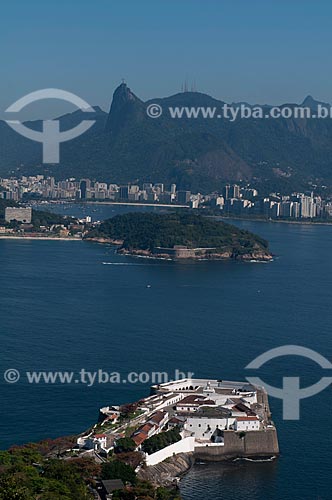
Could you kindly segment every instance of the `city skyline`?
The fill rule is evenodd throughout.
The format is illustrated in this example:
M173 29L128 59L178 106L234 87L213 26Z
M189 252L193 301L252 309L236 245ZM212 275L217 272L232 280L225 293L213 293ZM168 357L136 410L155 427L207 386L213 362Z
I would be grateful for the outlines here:
M222 189L203 194L180 188L174 182L168 186L163 182L123 183L111 183L85 178L80 180L73 178L58 181L53 177L41 175L34 176L23 176L19 178L0 179L0 199L18 202L23 202L47 200L55 200L91 202L100 202L104 201L117 203L161 205L172 207L189 207L193 209L205 208L220 209L220 215L235 216L263 217L273 219L324 219L329 220L332 215L332 200L330 195L324 197L315 193L313 189L305 191L294 191L287 193L271 192L267 195L261 194L253 183L223 183Z

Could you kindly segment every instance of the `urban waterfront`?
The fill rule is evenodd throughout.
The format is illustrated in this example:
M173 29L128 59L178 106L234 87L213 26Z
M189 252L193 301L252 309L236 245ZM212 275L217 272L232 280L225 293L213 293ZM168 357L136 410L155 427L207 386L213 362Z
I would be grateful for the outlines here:
M330 338L332 266L328 255L332 240L332 227L234 221L237 225L267 238L276 256L273 263L199 262L180 263L139 259L116 255L112 247L83 242L0 240L0 259L6 263L1 276L2 297L0 311L3 353L1 371L11 368L21 370L97 370L118 371L124 374L133 371L193 371L196 376L240 380L246 376L245 366L258 355L271 348L286 344L296 344L311 348L332 360L332 348ZM280 401L271 398L270 403L278 431L281 455L277 461L265 463L239 462L211 465L197 464L181 482L184 500L207 498L230 500L249 494L253 499L330 498L329 470L330 458L328 439L331 422L331 393L328 389L312 398L301 402L301 421L283 422ZM0 382L3 396L0 442L2 449L16 443L81 432L97 419L99 406L137 400L147 393L147 384L96 385L88 387L79 384L65 385L29 385L23 380L14 385ZM318 366L301 358L276 360L264 366L258 374L267 382L280 387L284 375L300 376L302 387L315 382L324 374ZM68 205L52 207L55 211L78 216L91 215L95 221L137 208L131 207Z
M194 193L188 190L179 189L175 182L168 186L161 182L137 184L129 183L122 185L88 179L75 179L57 180L53 177L41 175L37 176L0 178L0 199L9 200L17 202L23 201L28 202L37 200L99 202L133 203L163 205L186 206L195 209L203 207L213 209L226 216L247 216L257 218L289 220L318 220L323 221L330 220L332 213L332 206L331 195L326 185L314 187L320 194L315 192L313 186L304 192L293 191L279 192L275 191L263 194L257 190L255 184L244 182L240 184L226 184L218 190L208 194Z

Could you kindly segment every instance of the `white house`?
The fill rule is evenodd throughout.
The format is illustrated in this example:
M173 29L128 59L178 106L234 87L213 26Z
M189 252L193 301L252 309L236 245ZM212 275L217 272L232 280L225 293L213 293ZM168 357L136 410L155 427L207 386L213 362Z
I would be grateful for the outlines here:
M107 445L107 435L105 434L94 434L96 435L91 435L83 437L79 437L77 440L77 443L81 449L81 447L89 450L93 450L103 449L107 450L109 448Z
M105 434L95 434L92 438L95 445L95 448L98 448L107 449L107 435Z

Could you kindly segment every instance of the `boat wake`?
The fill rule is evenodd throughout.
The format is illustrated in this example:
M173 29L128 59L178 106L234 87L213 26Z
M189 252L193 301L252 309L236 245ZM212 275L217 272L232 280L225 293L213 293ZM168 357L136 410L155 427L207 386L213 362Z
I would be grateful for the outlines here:
M272 259L271 259L268 261L260 260L252 259L248 262L253 263L267 264L274 261L273 257Z
M107 265L124 266L148 266L149 264L131 263L109 262L102 262L102 265Z

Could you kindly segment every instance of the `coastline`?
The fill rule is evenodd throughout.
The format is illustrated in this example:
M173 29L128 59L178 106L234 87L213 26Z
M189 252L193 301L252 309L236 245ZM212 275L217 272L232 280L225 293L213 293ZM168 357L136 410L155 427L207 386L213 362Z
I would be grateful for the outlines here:
M291 224L296 225L314 225L312 226L319 225L328 226L332 225L332 221L327 221L325 222L321 221L317 222L309 221L300 221L281 219L263 219L257 218L251 217L253 218L245 217L233 216L227 217L229 216L215 215L210 215L206 217L209 217L224 221L230 220L228 221L236 220L252 222L275 223Z
M0 235L0 239L7 239L16 240L14 239L21 240L40 240L44 241L48 240L57 241L84 241L80 238L70 237L56 237L36 236L20 236L4 235Z
M202 459L189 452L190 453L181 453L173 456L158 464L139 469L138 476L140 479L149 481L156 486L162 486L168 488L180 484L182 479L189 473L196 464L224 464L242 461L247 461L260 463L265 462L273 462L278 459L278 455L248 456L231 456L216 460L211 459L207 456Z
M177 255L176 257L170 253L159 253L148 250L136 249L128 249L121 247L123 244L123 240L117 240L109 238L96 237L94 238L85 238L85 241L93 242L103 244L110 244L119 247L117 253L121 255L142 258L161 260L166 260L177 261L182 260L205 261L231 261L254 262L269 262L273 261L273 254L269 253L265 254L261 252L239 255L234 255L229 252L219 253L201 254L182 257Z
M140 468L138 472L138 477L142 480L146 480L157 486L171 487L178 484L190 471L196 462L195 458L193 453L179 453L156 465Z
M188 256L188 255L182 257L178 255L173 256L171 253L155 253L150 251L137 249L128 250L124 248L120 248L117 253L127 256L146 258L151 258L159 260L168 260L177 261L181 260L204 261L229 261L252 262L269 262L273 261L273 255L269 253L264 255L262 252L244 254L242 255L234 255L229 251L222 253L207 253Z

